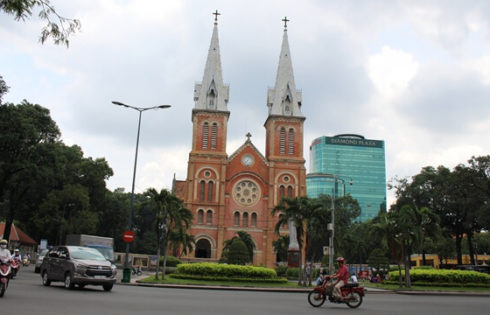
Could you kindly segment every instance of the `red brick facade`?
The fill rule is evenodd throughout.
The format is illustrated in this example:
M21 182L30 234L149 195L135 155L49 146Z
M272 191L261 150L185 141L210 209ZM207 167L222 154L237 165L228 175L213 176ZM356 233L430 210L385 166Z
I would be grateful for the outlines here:
M298 197L306 195L306 177L303 154L303 123L305 118L300 114L301 92L295 89L286 31L285 29L275 89L268 92L269 114L264 125L266 132L266 141L265 156L251 143L249 134L243 145L228 157L226 150L227 123L230 113L227 109L228 95L228 87L222 84L217 27L215 23L203 80L194 87L196 106L192 112L193 133L192 140L192 149L189 155L187 177L185 181L174 180L174 192L185 201L185 205L194 215L194 221L190 230L196 241L195 251L183 258L198 261L218 261L221 257L224 241L231 239L239 231L244 231L251 235L256 245L253 257L253 264L274 267L276 263L276 256L273 249L272 242L277 239L274 229L277 218L272 216L271 212L282 196ZM286 227L283 233L289 233Z

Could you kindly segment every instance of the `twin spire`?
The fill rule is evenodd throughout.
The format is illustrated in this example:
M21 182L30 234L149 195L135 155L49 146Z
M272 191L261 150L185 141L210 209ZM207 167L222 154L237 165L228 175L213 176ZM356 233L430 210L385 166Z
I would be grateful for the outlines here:
M213 32L207 58L203 79L201 83L196 83L194 90L195 109L219 111L227 111L227 105L229 98L229 86L223 83L219 45L217 23L217 17L221 14L217 11L212 14L215 15ZM301 91L296 90L287 34L287 22L290 22L286 17L281 21L284 21L284 31L280 56L275 85L273 89L269 89L267 95L267 105L269 109L269 116L290 116L303 117L300 108L301 107L302 95Z

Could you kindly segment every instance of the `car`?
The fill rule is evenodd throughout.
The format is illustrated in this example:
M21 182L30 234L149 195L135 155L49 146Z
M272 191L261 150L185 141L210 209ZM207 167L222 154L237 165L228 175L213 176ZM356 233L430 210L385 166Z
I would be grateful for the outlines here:
M35 268L35 273L39 273L40 271L40 267L46 254L48 251L48 249L42 249L38 254L36 259Z
M43 285L48 287L52 282L59 281L64 282L65 288L72 289L77 285L81 289L86 285L101 285L105 291L111 291L116 280L117 271L116 266L109 261L97 250L92 248L79 246L55 246L49 250L40 267L40 271Z

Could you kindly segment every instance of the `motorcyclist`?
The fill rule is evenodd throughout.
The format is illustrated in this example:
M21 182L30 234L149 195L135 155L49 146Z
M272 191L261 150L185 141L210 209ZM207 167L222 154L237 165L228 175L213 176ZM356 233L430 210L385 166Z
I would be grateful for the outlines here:
M13 259L17 260L19 263L23 260L22 259L19 249L15 249L14 252L14 256L13 254L12 259Z
M331 277L337 280L332 284L333 288L333 296L340 300L344 300L344 299L341 295L341 287L345 285L347 283L349 275L347 268L344 263L344 258L342 257L338 257L337 260L339 266L339 270L336 274Z
M7 249L8 241L4 239L3 239L1 240L0 241L0 259L11 259L11 254L9 250Z

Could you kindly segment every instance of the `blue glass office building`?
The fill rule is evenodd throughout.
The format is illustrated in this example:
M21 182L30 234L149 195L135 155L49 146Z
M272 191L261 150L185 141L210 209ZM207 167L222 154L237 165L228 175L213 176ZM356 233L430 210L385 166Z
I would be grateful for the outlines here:
M310 147L310 170L306 180L308 197L315 198L322 194L333 195L335 179L337 177L337 186L335 190L337 197L347 194L358 200L361 207L361 214L358 220L365 221L376 216L381 209L386 210L386 178L384 141L367 139L359 135L340 135L332 137L320 137L314 140Z

